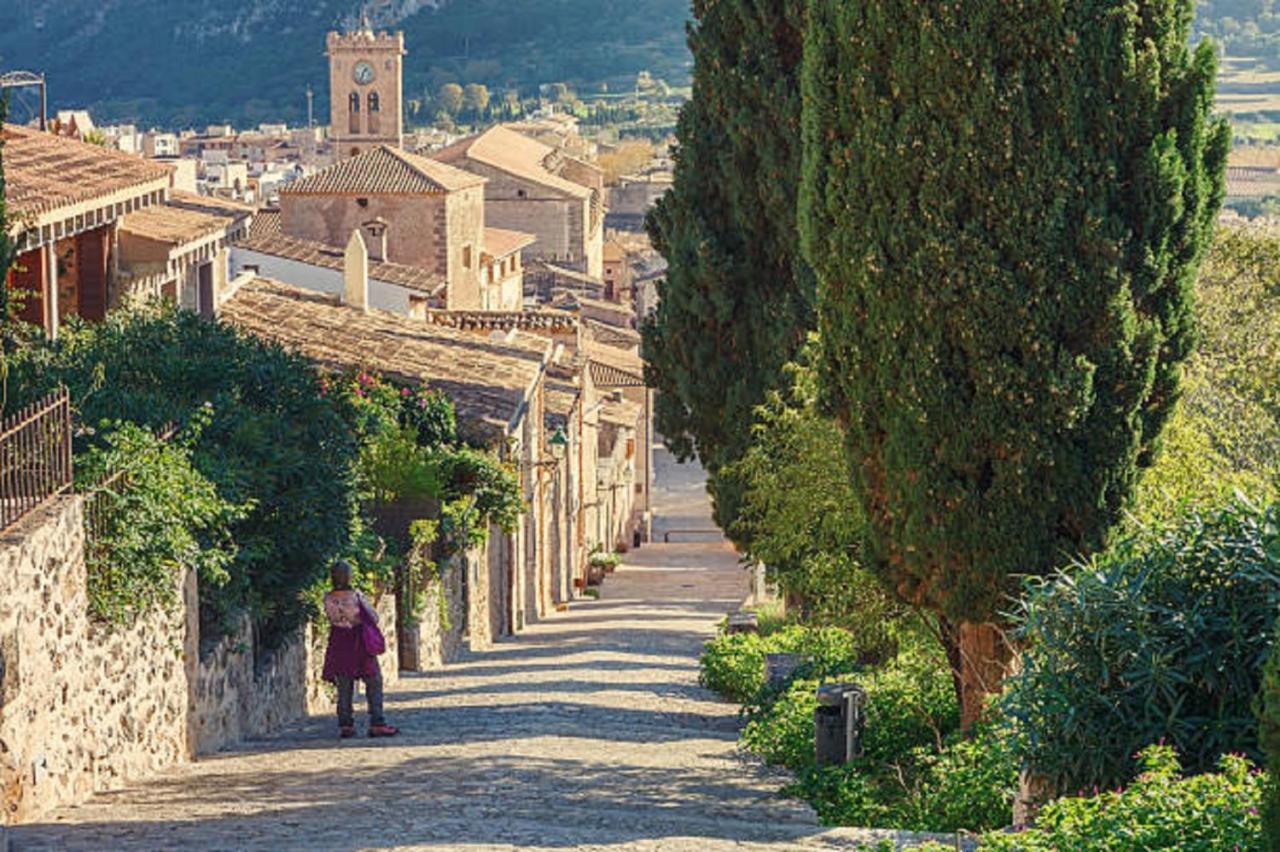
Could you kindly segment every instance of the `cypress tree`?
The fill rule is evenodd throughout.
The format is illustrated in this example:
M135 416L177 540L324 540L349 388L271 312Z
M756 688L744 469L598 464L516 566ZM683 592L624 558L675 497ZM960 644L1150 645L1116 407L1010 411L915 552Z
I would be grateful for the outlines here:
M1180 369L1194 342L1192 286L1222 198L1229 129L1211 119L1216 61L1211 47L1187 48L1194 0L975 0L968 2L810 0L803 85L805 158L800 221L805 252L816 271L827 390L845 430L847 455L870 526L868 561L909 602L935 610L955 627L952 654L968 724L1003 678L1012 654L1000 628L1002 610L1020 575L1046 573L1069 556L1103 547L1178 398Z
M649 383L656 389L655 420L669 447L683 459L697 454L710 473L718 523L727 528L737 515L741 488L724 469L749 447L752 412L770 389L783 385L782 368L799 350L814 325L812 274L800 258L795 213L801 160L799 74L803 53L803 2L799 0L694 0L689 42L694 59L692 100L683 108L678 125L674 186L649 215L647 227L655 246L670 263L666 279L659 285L660 305L643 328Z

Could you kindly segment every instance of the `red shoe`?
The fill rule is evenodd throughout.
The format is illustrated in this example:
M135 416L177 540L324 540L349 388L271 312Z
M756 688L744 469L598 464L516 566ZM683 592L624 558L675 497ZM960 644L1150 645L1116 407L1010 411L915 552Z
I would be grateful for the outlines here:
M393 737L399 733L399 729L395 726L385 725L371 726L367 735L371 738Z
M356 733L356 730L354 726L340 726L340 738L345 739L354 737Z

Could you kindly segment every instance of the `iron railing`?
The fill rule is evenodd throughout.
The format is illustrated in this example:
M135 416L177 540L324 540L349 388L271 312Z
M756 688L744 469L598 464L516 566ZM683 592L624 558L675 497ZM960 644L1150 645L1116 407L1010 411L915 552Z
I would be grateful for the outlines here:
M71 410L69 395L65 388L61 388L43 399L22 409L0 422L0 532L7 531L56 496L70 489L73 480Z

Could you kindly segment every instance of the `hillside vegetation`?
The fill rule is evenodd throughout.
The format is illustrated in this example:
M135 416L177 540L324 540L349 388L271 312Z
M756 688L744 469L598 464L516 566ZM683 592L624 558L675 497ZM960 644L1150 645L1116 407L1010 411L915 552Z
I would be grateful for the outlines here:
M328 83L324 34L349 22L360 5L356 0L231 0L217 5L196 0L7 0L0 35L0 68L40 71L49 75L51 108L91 107L100 121L129 121L173 127L214 122L306 121L306 86L315 90L317 121L327 121ZM405 30L409 54L406 60L406 100L449 81L483 83L498 92L512 87L529 94L544 82L566 81L584 91L632 86L638 72L645 69L678 85L687 81L689 60L685 39L686 0L400 0L385 7L380 24Z

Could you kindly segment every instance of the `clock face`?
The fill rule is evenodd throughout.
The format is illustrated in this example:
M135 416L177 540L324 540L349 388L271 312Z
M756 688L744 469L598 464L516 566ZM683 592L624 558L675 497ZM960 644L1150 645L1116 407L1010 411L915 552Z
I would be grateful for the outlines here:
M362 61L355 65L353 74L355 82L361 85L366 85L374 81L375 73L374 69L370 63Z

